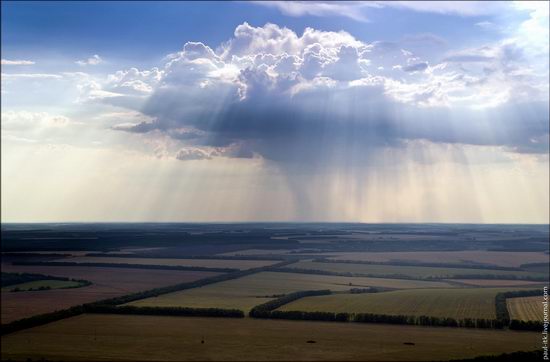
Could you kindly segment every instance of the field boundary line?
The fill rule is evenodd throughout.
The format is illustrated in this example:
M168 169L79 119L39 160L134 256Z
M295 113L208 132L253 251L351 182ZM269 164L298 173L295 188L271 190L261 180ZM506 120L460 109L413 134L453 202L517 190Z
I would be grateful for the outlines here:
M31 261L27 262L21 261L23 262L13 262L12 265L27 266L52 266L71 267L71 266L92 267L127 268L142 269L177 270L184 271L197 271L214 272L227 273L239 271L241 269L231 268L203 267L199 266L185 266L171 265L149 264L114 263L77 262L44 261Z
M164 287L156 288L112 298L101 300L94 302L82 304L58 311L33 316L10 322L10 323L1 325L1 335L7 334L67 318L86 313L86 308L93 308L98 306L107 305L114 306L127 303L138 300L183 290L196 288L211 284L239 278L261 272L270 271L274 268L281 266L287 265L295 261L284 261L273 265L236 271L231 273L223 274L212 277L200 279L192 282L186 282Z

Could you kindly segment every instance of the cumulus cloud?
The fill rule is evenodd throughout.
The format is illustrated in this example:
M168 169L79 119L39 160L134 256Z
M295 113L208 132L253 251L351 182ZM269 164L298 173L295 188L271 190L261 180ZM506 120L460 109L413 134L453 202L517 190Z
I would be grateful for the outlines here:
M103 63L104 61L99 55L95 54L94 55L86 59L81 60L77 60L75 63L81 66L92 65L97 65Z
M496 146L515 152L548 153L548 140L539 136L548 134L548 90L543 87L548 83L533 71L530 60L522 48L509 41L446 53L438 60L429 61L407 49L359 41L347 32L328 32L307 28L300 34L274 24L257 27L244 23L236 28L233 37L215 49L200 42L187 42L181 51L168 55L165 66L144 71L133 68L115 73L101 84L90 83L88 94L98 100L127 107L140 110L150 121L117 124L112 129L143 134L161 134L183 145L177 159L209 159L215 157L261 157L278 162L304 164L347 162L352 155L366 162L379 152L406 145L408 141L422 140L433 142ZM391 65L396 59L401 63L392 72Z
M212 153L210 153L204 150L197 148L182 148L177 152L175 158L181 161L186 161L212 159Z
M35 63L34 61L28 60L15 60L1 59L1 65L34 65Z

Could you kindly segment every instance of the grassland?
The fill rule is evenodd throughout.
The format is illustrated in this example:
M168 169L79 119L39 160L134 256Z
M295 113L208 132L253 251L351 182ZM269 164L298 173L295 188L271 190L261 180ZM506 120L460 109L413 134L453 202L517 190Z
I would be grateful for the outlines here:
M401 252L340 252L321 254L319 256L326 256L336 260L379 261L377 262L398 261L411 261L435 263L433 262L464 264L472 264L495 265L507 267L518 267L523 264L534 263L547 263L549 255L542 252L522 252L500 251L472 250L464 251L435 251Z
M100 257L78 256L80 257L66 258L55 260L62 262L91 263L111 263L130 264L153 265L186 266L208 267L215 268L229 268L242 270L247 269L271 265L278 261L266 260L229 260L207 259L160 258L140 258L118 257Z
M46 313L80 304L154 288L203 278L218 275L218 273L206 272L164 270L127 269L94 267L25 266L19 266L7 264L2 264L2 272L25 272L87 280L91 281L92 285L80 288L64 289L57 289L42 291L30 291L22 293L17 293L2 291L1 296L1 322L4 323L38 314Z
M2 337L2 359L25 360L29 358L36 360L43 358L50 360L146 360L152 361L201 360L274 360L288 361L321 360L378 360L448 360L540 348L540 337L538 333L491 330L476 330L453 328L430 328L411 326L369 325L350 323L337 323L269 320L201 318L105 315L82 315L26 330ZM403 343L415 343L410 346Z
M378 287L399 288L439 288L450 287L448 283L376 278L348 277L317 275L293 273L263 272L236 279L214 284L199 288L172 293L136 301L130 304L141 306L167 306L202 307L235 308L247 311L254 306L271 300L270 296L304 290L315 290L328 289L336 291L346 291L352 288Z
M542 297L538 296L533 296L531 297L527 297L509 298L506 300L509 313L511 319L515 319L525 321L543 321L543 312Z
M83 284L76 281L49 280L37 280L39 281L34 281L13 285L6 287L2 288L2 291L11 291L15 289L21 291L36 290L41 288L52 289L76 288Z
M496 317L495 310L495 295L500 292L515 290L508 288L458 288L454 289L421 289L362 294L337 294L304 298L280 307L280 310L320 311L337 312L384 314L391 315L406 315L417 316L424 315L438 317L448 317L456 319L475 318L493 319Z
M543 274L534 273L523 271L514 271L481 269L463 268L422 267L418 266L407 266L385 265L349 263L328 263L309 261L301 261L287 266L289 268L311 269L335 272L364 274L385 276L390 275L400 275L417 278L451 278L457 275L481 275L504 276L531 277L529 276L540 276Z

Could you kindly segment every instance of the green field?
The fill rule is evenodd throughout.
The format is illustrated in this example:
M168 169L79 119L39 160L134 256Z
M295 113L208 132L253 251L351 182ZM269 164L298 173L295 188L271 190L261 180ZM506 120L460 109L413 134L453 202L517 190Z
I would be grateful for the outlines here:
M58 289L69 288L73 288L81 286L83 284L76 281L49 280L37 280L39 281L34 281L12 285L2 288L2 292L8 292L17 289L20 291L38 290L39 288Z
M540 333L452 328L425 328L427 327L273 320L168 317L154 316L131 316L94 314L69 318L2 337L2 360L41 360L126 360L156 361L207 360L279 360L283 361L340 360L380 361L387 360L444 360L470 358L481 355L491 355L522 350L530 351L540 348ZM403 343L415 343L414 347Z
M202 307L235 308L247 311L256 305L260 304L272 299L265 296L281 294L304 290L315 290L328 289L336 291L347 291L351 288L382 287L395 288L439 288L450 287L448 283L407 280L403 280L376 278L348 277L318 275L294 273L262 272L240 278L193 289L176 292L136 301L130 304L141 306L169 306Z
M329 263L309 261L301 261L290 265L286 267L291 268L295 268L319 270L334 272L351 273L386 276L391 275L400 275L418 278L451 278L456 275L482 275L505 276L527 277L532 276L544 276L542 274L524 271L510 271L481 269L459 268L430 267L410 266L383 265L352 263Z
M426 289L404 290L377 293L357 294L337 294L303 298L283 306L279 310L318 311L399 315L446 317L458 319L469 318L476 318L495 319L495 295L500 292L515 290L510 288L457 288L455 289Z
M506 300L509 313L511 319L526 321L543 321L543 306L542 302L543 300L541 296L533 296L531 297L525 297L509 298Z

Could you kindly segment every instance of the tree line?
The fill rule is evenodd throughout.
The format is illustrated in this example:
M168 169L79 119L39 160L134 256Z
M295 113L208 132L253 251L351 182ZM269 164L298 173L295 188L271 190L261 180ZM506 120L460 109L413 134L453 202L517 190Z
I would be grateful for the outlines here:
M277 309L284 305L301 298L314 296L327 295L331 294L331 290L314 290L312 291L301 291L288 294L274 300L256 306L249 311L249 316L253 318L281 319L296 320L323 321L346 322L369 323L400 324L431 326L461 327L468 328L490 328L501 329L506 325L502 321L495 319L480 319L466 318L458 320L453 318L428 316L392 315L387 314L332 312L310 311L281 311Z
M234 309L210 308L169 307L141 306L134 306L130 305L124 306L119 306L104 304L92 304L85 307L85 312L88 313L114 314L137 315L151 315L174 316L190 316L213 317L244 318L244 312L240 310Z
M33 273L13 273L1 272L1 287L5 287L20 284L34 281L47 280L71 281L79 283L79 287L93 284L90 281L81 279L75 279L64 277L53 276L41 274ZM71 287L65 287L68 288L73 288Z
M447 263L433 263L427 262L405 261L375 261L353 260L338 260L323 258L318 258L313 260L314 262L327 263L339 263L354 264L377 265L411 266L424 267L449 268L468 269L486 269L490 270L513 271L522 271L522 269L515 267L494 266L490 265L467 264Z
M536 296L542 296L542 290L534 289L536 290L529 290L513 291L498 293L495 297L495 305L497 320L501 321L505 325L514 330L543 331L543 325L542 321L526 321L511 319L509 313L506 300L509 298Z
M133 264L131 263L87 262L71 262L49 261L21 261L19 262L13 262L12 265L30 265L53 266L74 266L97 267L122 268L154 269L167 270L196 271L204 271L226 273L234 272L240 270L233 268L224 268L212 267L190 266L166 265Z
M296 268L281 267L273 270L278 272L299 273L305 274L324 275L336 276L351 277L363 277L386 278L393 279L416 280L425 280L426 278L413 277L408 275L398 274L375 274L365 273L345 272L341 272L322 270L316 269Z
M288 260L285 257L272 255L240 255L236 256L210 255L180 255L182 254L174 255L173 253L159 252L137 253L115 253L95 252L85 253L85 256L94 257L105 257L128 258L150 258L161 259L165 258L174 259L194 259L217 260L270 260L277 261Z
M118 297L109 298L92 303L88 303L76 306L55 312L47 313L17 320L1 326L1 334L3 335L24 329L46 324L58 320L75 316L84 313L88 310L93 310L98 306L105 305L109 305L113 306L128 303L137 300L161 295L182 290L200 287L206 285L239 278L259 272L272 270L272 268L282 267L294 262L292 261L283 261L271 266L266 266L217 275L217 276L206 278L191 282L180 283L172 286L162 287L134 293Z
M255 318L283 319L294 320L323 321L345 322L366 323L398 324L407 325L451 327L474 328L480 328L501 329L505 327L501 322L495 319L478 319L466 318L458 320L453 318L426 316L390 315L384 314L362 313L358 314L342 312L338 313L332 312L324 312L314 311L310 312L302 311L284 311L274 310Z
M498 280L502 279L509 280L509 279L516 280L539 281L546 280L544 276L532 276L528 275L524 276L512 275L484 274L454 274L435 276L427 276L425 277L413 276L402 274L359 273L351 272L339 272L315 269L299 268L289 268L287 267L283 268L278 268L274 271L309 274L328 275L350 277L360 277L383 278L394 279L430 281L453 278L456 279L485 279Z
M287 294L278 298L256 306L249 311L249 316L255 318L270 318L270 314L276 309L284 305L301 298L312 296L327 295L331 294L331 290L312 290L310 291L300 291Z

